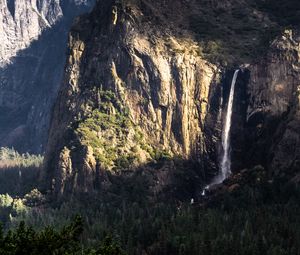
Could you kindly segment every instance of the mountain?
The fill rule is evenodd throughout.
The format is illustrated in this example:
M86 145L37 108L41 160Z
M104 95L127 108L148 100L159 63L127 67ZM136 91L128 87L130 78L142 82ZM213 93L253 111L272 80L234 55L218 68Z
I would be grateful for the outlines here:
M62 0L48 0L36 1L14 0L0 1L0 37L1 41L0 54L0 146L12 146L21 151L43 152L47 137L51 109L59 87L62 77L62 72L65 61L65 56L68 32L74 18L80 14L89 11L94 1Z
M79 254L175 254L262 254L273 255L300 254L300 171L300 65L299 0L155 0L98 0L94 3L86 1L1 1L1 39L0 140L0 197L0 219L4 236L0 241L0 253L48 254L53 252ZM65 225L74 215L78 215L71 224Z
M266 167L270 172L270 176L291 177L297 173L299 178L300 161L299 146L300 137L299 126L300 109L299 84L300 75L299 68L299 47L300 39L298 31L293 29L283 31L282 35L272 42L267 54L249 67L249 81L247 85L246 92L247 98L245 111L243 115L245 119L242 126L233 126L232 137L241 137L232 142L237 151L233 152L233 157L243 159L240 167L245 166L252 166L260 164ZM242 147L237 144L243 144Z
M222 150L222 134L228 98L234 69L240 68L236 86L231 129L231 151L232 171L236 173L243 169L261 165L269 172L270 178L281 177L298 180L299 158L299 68L298 57L299 34L297 28L300 7L298 1L290 0L279 7L275 0L263 0L243 1L229 0L221 2L209 0L193 1L158 1L154 3L146 0L98 1L92 12L82 16L73 23L75 17L92 9L93 1L33 1L1 1L1 14L0 91L0 146L14 147L20 151L35 153L46 153L45 167L42 176L47 185L62 193L66 190L88 191L109 182L107 174L132 173L141 168L153 169L152 164L169 163L160 168L161 183L172 183L172 174L178 167L171 163L173 159L192 163L199 189L218 174Z
M73 190L88 192L110 183L107 174L129 174L152 163L174 159L188 160L197 167L198 177L207 182L218 173L223 124L232 76L235 69L241 68L237 81L231 129L232 171L237 172L260 164L269 171L271 179L275 176L295 178L299 168L299 52L299 39L296 27L299 5L293 1L289 1L281 8L290 18L273 8L277 1L242 1L228 0L223 2L206 0L198 1L111 1L98 1L92 13L79 18L72 28L69 38L69 47L63 82L54 108L46 154L43 178L48 188L52 188L58 193L67 193ZM167 183L175 166L171 164L156 173L161 176L160 183Z

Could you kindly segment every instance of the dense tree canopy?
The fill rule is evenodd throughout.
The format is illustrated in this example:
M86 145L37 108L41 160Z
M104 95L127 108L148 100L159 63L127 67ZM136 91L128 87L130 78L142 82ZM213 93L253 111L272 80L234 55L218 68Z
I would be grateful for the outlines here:
M123 255L125 254L117 244L116 245L110 236L106 237L96 250L88 250L84 249L80 241L80 237L83 230L83 222L80 217L76 217L70 224L64 227L59 231L55 230L54 228L49 226L38 232L31 227L28 226L22 221L15 230L11 230L4 234L2 227L0 230L0 255L6 255L59 255L83 254L88 255Z

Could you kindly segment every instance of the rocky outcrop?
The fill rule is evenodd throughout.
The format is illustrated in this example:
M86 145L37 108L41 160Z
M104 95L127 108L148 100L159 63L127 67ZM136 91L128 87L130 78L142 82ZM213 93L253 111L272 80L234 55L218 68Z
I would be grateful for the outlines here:
M237 127L236 134L243 137L242 142L240 139L240 145L237 144L233 155L237 161L242 161L241 165L251 167L260 164L269 170L270 176L292 176L299 171L299 141L300 137L299 126L299 82L300 78L299 67L299 56L300 50L299 45L299 37L296 30L286 30L279 38L274 41L265 57L255 64L249 67L250 75L245 95L240 102L247 102L247 106L244 110L244 123ZM237 119L241 117L235 116ZM236 165L240 164L236 161Z
M69 52L64 81L54 111L48 144L44 179L49 181L57 178L56 172L61 172L59 156L66 147L70 152L70 157L74 175L81 175L74 185L85 192L90 174L99 173L103 170L109 170L116 173L121 169L129 170L133 167L148 163L163 157L173 157L177 156L200 162L200 158L209 151L215 152L217 139L213 133L209 134L204 130L212 130L207 125L209 118L211 125L217 126L216 120L218 116L213 113L220 110L220 102L214 95L220 93L220 72L216 66L207 62L201 57L199 45L191 36L180 37L171 25L167 25L159 13L155 21L147 15L151 10L151 5L121 4L116 1L100 1L91 15L82 19L74 26L69 39ZM93 155L82 158L83 151L92 151ZM86 164L90 167L81 168L82 162L96 162L96 164ZM210 109L210 100L215 99L215 109ZM159 29L157 25L162 26L166 25L165 29ZM57 186L56 191L61 193L61 188ZM96 170L96 165L100 165L100 171Z
M90 5L94 1L66 1L50 0L36 1L14 0L1 0L0 5L0 104L0 146L12 146L22 151L43 152L49 123L51 109L60 83L62 78L63 67L65 62L65 53L67 41L67 34L72 22L73 18L81 13L90 9Z
M270 46L265 43L276 27L283 21L269 18L266 8L254 10L252 6L240 1L237 9L234 1L225 1L224 5L215 5L215 1L208 1L202 5L195 1L122 1L99 1L91 14L79 19L73 27L69 37L69 48L63 81L53 113L46 155L45 166L42 177L47 187L60 194L76 191L87 192L109 182L106 173L118 174L131 172L136 169L164 159L181 158L197 163L197 169L203 179L209 180L218 170L221 132L234 66L243 65L236 84L231 135L233 172L259 165L263 166L272 175L285 175L291 170L291 178L299 167L299 69L299 44L296 33L287 31ZM240 18L251 14L251 20L242 20L233 30L231 25ZM217 60L224 64L229 63L233 66L221 68L211 63ZM226 41L222 24L234 37ZM241 30L246 33L241 42L236 41ZM215 13L226 13L215 20ZM237 47L232 46L231 40L237 43ZM252 64L244 64L244 60L249 60ZM224 62L222 56L230 57ZM209 25L213 30L205 31ZM190 13L193 23L190 27ZM252 25L256 32L252 35ZM198 39L203 34L204 40ZM173 178L168 174L168 180ZM241 9L244 4L247 8Z

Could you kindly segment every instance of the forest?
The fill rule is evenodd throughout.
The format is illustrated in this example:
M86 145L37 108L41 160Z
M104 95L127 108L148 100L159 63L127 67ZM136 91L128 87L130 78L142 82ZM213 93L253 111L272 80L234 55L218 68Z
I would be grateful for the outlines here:
M262 168L258 167L249 171L246 184L228 192L220 192L197 201L192 204L189 200L179 199L154 198L144 184L146 180L136 178L132 184L126 180L121 180L106 192L100 193L96 197L88 194L79 194L53 202L50 194L43 194L36 188L24 195L24 190L15 195L3 194L0 197L0 217L2 224L2 229L0 233L1 254L143 254L176 254L180 255L197 254L209 255L218 254L266 254L270 255L299 254L300 250L300 207L298 202L300 198L300 189L296 186L283 179L276 179L271 183L265 176ZM24 178L22 187L31 187L33 179ZM14 175L5 175L5 179L12 176L11 183L13 183ZM27 171L31 164L24 166ZM14 169L4 169L13 173ZM21 166L17 166L18 170L23 170Z

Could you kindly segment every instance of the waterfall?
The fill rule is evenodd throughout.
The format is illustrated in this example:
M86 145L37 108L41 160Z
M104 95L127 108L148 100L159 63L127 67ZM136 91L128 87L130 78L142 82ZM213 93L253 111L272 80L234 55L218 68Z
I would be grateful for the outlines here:
M220 164L220 172L210 184L203 188L201 196L205 196L206 195L206 191L209 190L212 185L218 184L222 183L225 179L229 177L231 173L231 168L230 147L230 133L232 116L232 112L235 90L235 86L239 71L239 69L237 69L234 73L232 80L230 91L227 108L226 111L225 124L222 131L222 150L223 148Z
M231 168L230 147L230 134L232 115L232 111L234 98L235 90L235 86L239 71L240 70L236 70L233 77L231 85L229 97L226 114L225 123L222 134L222 144L223 152L220 165L221 171L218 181L220 183L224 181L231 173Z
M229 177L231 173L231 168L230 147L230 134L232 115L232 111L234 98L235 90L235 86L239 71L239 70L240 69L236 70L233 76L230 91L226 113L225 121L222 132L222 150L223 148L220 164L220 170L221 170L218 176L213 180L211 184L206 187L204 189L202 194L205 195L205 190L209 189L210 186L216 184L222 183L225 179Z

